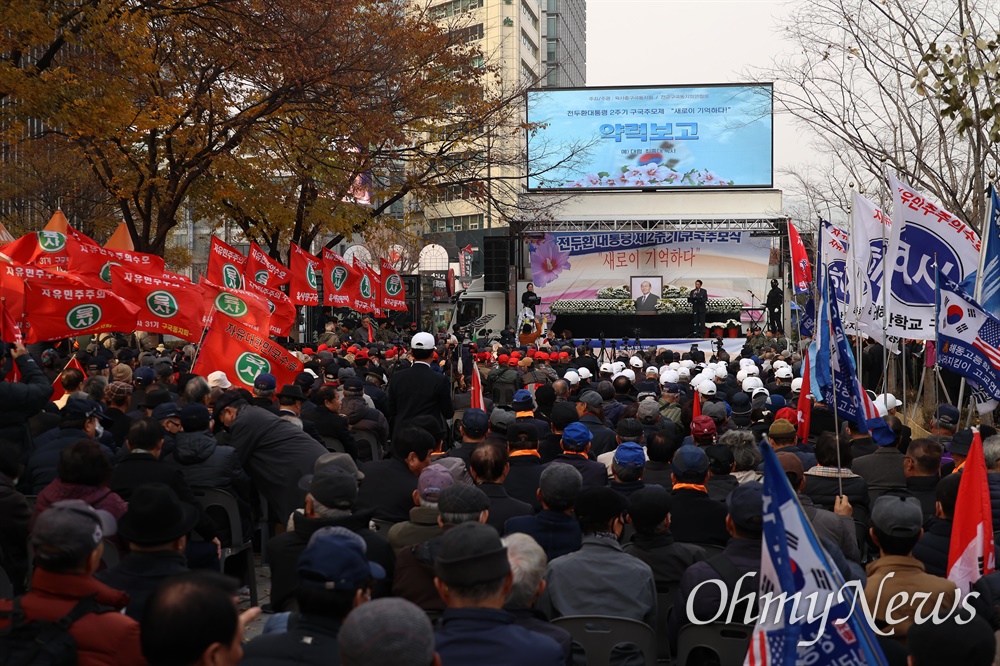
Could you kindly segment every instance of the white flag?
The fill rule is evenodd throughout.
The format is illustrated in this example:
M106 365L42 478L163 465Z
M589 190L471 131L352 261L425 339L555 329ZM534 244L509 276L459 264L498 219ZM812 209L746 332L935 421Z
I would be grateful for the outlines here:
M932 341L935 336L935 262L943 275L960 284L974 279L978 267L980 248L980 238L971 227L917 193L907 185L890 174L888 178L893 197L893 212L888 256L891 266L887 307L887 332L898 337ZM967 291L972 292L971 283Z
M878 206L858 193L853 191L851 237L853 241L847 260L852 304L850 318L858 321L863 332L883 343L884 304L882 290L884 282L885 251L889 241L891 220Z
M821 220L821 238L822 245L821 256L823 275L829 275L831 295L835 297L838 303L840 312L847 313L852 312L851 284L854 276L849 274L847 264L850 248L850 234L846 231L825 220ZM855 318L844 319L844 328L849 332L855 332Z

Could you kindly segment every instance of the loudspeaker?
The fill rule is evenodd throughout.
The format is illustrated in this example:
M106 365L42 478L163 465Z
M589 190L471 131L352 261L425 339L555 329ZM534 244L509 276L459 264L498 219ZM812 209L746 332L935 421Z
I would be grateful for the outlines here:
M484 280L484 290L489 291L498 291L507 292L509 288L508 277L509 267L513 264L512 245L509 237L492 237L488 236L483 238Z

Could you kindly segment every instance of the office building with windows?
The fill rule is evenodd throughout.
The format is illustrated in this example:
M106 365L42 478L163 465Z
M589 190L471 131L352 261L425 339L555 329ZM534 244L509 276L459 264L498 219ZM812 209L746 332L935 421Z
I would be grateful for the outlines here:
M586 85L586 0L542 0L544 22L542 38L545 45L544 63L545 75L541 83L545 87L582 87Z

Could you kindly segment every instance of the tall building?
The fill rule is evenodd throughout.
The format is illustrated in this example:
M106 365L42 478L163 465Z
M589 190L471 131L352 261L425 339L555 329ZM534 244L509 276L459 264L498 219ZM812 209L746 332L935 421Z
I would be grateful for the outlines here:
M543 39L545 43L545 52L544 57L545 75L542 81L543 87L582 87L586 85L586 0L543 0Z

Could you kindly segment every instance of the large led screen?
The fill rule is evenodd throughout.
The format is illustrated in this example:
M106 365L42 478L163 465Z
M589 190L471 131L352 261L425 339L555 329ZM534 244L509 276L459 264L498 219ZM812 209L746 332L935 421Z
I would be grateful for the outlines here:
M768 84L683 87L543 89L527 92L528 122L536 125L528 136L529 189L538 190L734 187L772 187L772 86Z

